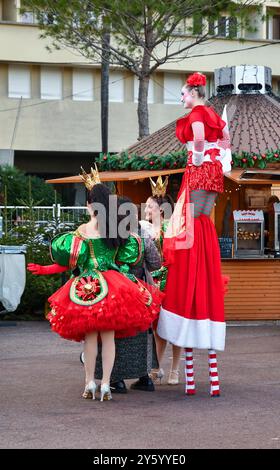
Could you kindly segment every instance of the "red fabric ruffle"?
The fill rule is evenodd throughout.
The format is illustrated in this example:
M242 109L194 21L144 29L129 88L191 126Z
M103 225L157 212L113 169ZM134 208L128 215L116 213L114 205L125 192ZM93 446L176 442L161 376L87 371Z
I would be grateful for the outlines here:
M226 124L216 112L210 107L202 105L199 105L194 107L190 113L182 118L178 119L176 123L176 136L180 142L185 143L189 142L194 140L192 128L192 123L198 121L204 123L205 131L205 139L209 142L214 142L223 137L223 133L222 131Z
M225 283L221 274L220 250L215 228L211 220L206 215L202 215L194 219L194 243L191 249L174 251L174 262L168 266L168 271L163 308L168 311L189 319L200 320L208 319L223 322L224 320L224 303Z
M83 306L76 304L70 300L69 294L71 285L75 278L71 279L48 299L52 310L47 316L53 330L65 339L80 341L84 340L87 333L94 331L104 331L115 330L115 337L124 337L136 335L139 332L147 330L158 316L161 304L164 294L157 289L142 282L152 295L152 302L150 306L145 305L145 303L137 285L116 271L110 270L102 273L108 284L108 294L103 300L91 306Z

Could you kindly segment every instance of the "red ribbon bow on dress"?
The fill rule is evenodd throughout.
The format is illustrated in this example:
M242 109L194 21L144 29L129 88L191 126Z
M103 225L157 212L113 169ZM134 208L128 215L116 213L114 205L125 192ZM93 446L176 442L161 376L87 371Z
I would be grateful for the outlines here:
M220 155L220 150L216 148L209 148L211 149L207 149L204 153L204 156L209 155L212 162L215 162L216 158L216 157ZM189 151L188 154L188 164L192 164L192 159L193 151Z

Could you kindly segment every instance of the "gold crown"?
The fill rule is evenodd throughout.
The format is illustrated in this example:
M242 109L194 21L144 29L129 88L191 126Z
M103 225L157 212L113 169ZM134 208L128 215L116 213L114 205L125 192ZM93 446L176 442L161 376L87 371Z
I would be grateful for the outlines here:
M87 174L83 168L81 166L82 174L79 175L84 183L86 187L89 191L92 189L95 184L101 183L98 170L96 163L95 164L95 171L91 166L91 170L90 174Z
M155 183L152 179L151 177L150 180L152 192L152 195L155 196L160 197L160 196L164 197L166 193L168 182L168 177L167 175L163 183L163 181L161 176L160 175Z

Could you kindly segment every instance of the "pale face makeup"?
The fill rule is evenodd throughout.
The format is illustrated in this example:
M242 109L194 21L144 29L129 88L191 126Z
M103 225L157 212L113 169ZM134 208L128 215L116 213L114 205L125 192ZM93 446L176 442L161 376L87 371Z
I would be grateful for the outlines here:
M89 204L87 201L86 205L87 203L87 209L90 216L91 218L93 215L93 213L92 204Z
M193 90L189 91L184 85L181 91L181 101L183 104L185 109L188 109L193 107L194 101L194 95Z
M145 211L145 219L150 222L152 222L156 220L160 215L160 209L158 204L153 199L149 198L148 199L146 202Z

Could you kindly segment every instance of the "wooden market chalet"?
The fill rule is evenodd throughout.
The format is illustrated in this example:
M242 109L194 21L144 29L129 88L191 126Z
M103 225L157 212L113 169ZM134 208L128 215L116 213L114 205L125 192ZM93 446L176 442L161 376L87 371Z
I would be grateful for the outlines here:
M212 214L220 242L222 259L222 272L230 276L229 291L225 299L226 320L280 320L280 252L279 248L280 228L280 204L274 205L273 225L274 242L270 249L265 249L265 227L265 222L263 216L267 211L269 198L273 195L278 195L280 200L280 99L271 92L271 69L261 66L235 66L215 70L215 94L209 99L210 103L221 116L226 104L233 157L233 170L225 175L225 191L218 198ZM174 121L131 146L118 156L121 162L123 154L132 160L142 158L151 164L151 169L129 170L118 169L113 171L107 170L104 164L101 169L101 180L106 181L115 181L118 193L127 195L137 204L145 202L150 194L149 176L171 174L167 191L175 200L184 168L165 164L159 169L158 160L169 156L168 162L177 161L170 159L172 155L179 155L185 151L184 147L175 136L176 121ZM67 183L80 182L79 175L47 181L51 183Z

